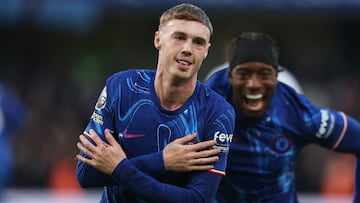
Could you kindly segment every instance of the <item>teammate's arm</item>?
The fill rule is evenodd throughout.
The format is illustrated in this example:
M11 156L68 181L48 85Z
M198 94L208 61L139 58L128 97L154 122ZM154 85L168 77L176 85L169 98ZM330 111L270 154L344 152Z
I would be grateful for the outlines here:
M354 153L356 158L356 162L355 173L354 175L355 179L354 202L360 202L360 164L359 166L360 158L360 123L351 117L347 115L344 115L346 125L343 125L346 127L342 140L338 140L340 142L338 146L335 150L337 151Z
M336 149L335 148L336 151L345 152L349 152L354 153L358 155L360 154L360 123L353 118L349 116L342 113L344 118L344 129L343 133L339 139L339 143Z

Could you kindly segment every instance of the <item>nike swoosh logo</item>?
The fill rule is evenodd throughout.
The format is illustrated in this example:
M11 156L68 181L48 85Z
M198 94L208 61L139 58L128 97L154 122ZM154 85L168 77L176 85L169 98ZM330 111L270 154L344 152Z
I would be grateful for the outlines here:
M128 132L127 128L124 132L119 134L120 137L123 138L134 138L143 137L146 135L144 134L132 134L128 133Z

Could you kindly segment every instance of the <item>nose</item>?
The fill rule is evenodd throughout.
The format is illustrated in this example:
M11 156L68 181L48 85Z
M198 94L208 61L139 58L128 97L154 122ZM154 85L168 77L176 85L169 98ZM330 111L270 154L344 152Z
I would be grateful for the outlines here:
M247 82L247 86L251 88L257 88L261 87L261 83L258 77L256 76L258 75L253 74Z
M184 42L182 50L182 53L186 55L186 56L190 56L192 53L192 41L190 40L186 40L186 42Z

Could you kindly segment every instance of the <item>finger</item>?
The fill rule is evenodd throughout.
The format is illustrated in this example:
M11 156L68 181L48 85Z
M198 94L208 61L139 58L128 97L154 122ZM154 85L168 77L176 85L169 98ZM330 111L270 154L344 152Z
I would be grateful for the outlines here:
M86 148L84 146L82 143L78 142L77 144L77 148L89 157L92 158L93 158L92 152Z
M90 140L92 140L91 135L85 131L81 134L83 135Z
M175 143L182 144L186 144L194 140L196 136L196 133L194 133L189 135L188 135L181 138L179 138L173 141Z
M92 129L90 129L89 131L90 135L89 133L91 139L94 141L97 146L98 146L102 143L103 143L102 139L100 138L96 132Z
M209 150L205 150L197 152L194 154L194 158L202 158L213 157L217 157L217 155L222 151L219 149L211 149Z
M81 141L82 146L86 148L92 152L94 151L96 146L94 146L94 144L87 139L84 135L80 135L79 137L80 143Z
M210 165L219 160L218 156L214 156L205 158L194 159L191 161L191 165L195 166L196 165Z
M93 166L94 164L91 159L86 158L78 154L75 156L75 159L89 165Z
M81 144L77 147L82 151L86 150L89 151L85 154L93 153L96 149L96 146L92 143L93 141L88 140L84 135L80 135L79 138L80 142L78 143Z
M191 145L191 148L196 151L203 150L215 145L216 143L216 141L214 140L207 140L209 141L205 141L201 142Z
M104 133L105 135L105 137L110 145L113 146L117 144L117 143L112 134L111 135L111 131L109 129L105 129Z

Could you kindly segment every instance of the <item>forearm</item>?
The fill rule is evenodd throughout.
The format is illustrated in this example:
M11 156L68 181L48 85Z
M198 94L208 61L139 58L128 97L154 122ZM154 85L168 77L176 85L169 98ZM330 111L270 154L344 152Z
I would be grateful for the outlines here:
M337 151L354 153L355 154L360 155L360 123L351 117L349 116L347 116L347 127L344 135L339 146L336 150Z
M142 172L132 165L129 160L125 159L126 160L121 161L114 171L112 176L117 183L129 189L133 193L137 196L143 199L148 201L163 202L177 202L181 203L186 202L210 202L212 199L216 191L221 178L221 176L213 174L206 172L194 172L194 174L201 174L198 176L193 178L186 187L180 187L173 185L162 183L151 177Z
M144 173L150 176L155 178L160 176L166 172L163 159L162 151L158 152L157 152L149 154L136 157L129 159L132 165L134 166Z
M113 183L111 175L107 175L91 166L88 165L80 161L77 162L76 173L77 179L80 186L84 188L95 187L100 187L108 185L114 185L114 181Z

